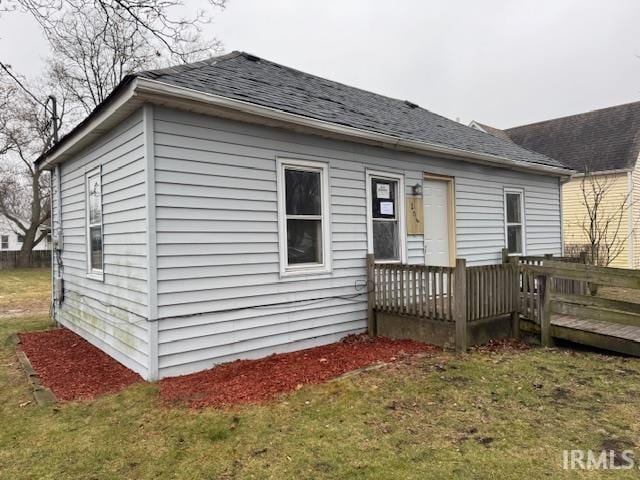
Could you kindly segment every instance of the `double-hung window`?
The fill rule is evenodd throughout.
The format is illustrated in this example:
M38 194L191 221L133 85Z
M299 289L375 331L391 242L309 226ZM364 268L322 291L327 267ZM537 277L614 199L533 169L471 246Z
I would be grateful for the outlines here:
M525 232L523 194L523 190L519 189L505 189L504 193L505 225L505 241L509 254L517 255L521 255L525 254Z
M86 175L86 200L87 222L87 249L88 271L89 275L97 275L101 277L103 269L103 239L102 216L101 174L100 169L97 169L90 172Z
M323 163L298 160L278 159L278 178L280 250L281 275L320 273L330 271L330 250L328 188L328 166Z
M373 253L376 261L393 262L402 262L405 257L404 207L404 197L403 193L404 183L401 175L387 173L367 172L368 220L368 233L369 253Z
M7 250L9 247L9 236L7 235L2 235L0 239L1 247L2 250Z

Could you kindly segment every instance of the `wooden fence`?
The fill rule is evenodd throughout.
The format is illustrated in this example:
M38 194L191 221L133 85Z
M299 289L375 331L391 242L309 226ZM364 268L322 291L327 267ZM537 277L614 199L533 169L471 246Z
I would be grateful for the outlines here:
M43 268L50 267L51 263L51 250L37 250L26 254L19 251L0 251L0 270L19 268Z

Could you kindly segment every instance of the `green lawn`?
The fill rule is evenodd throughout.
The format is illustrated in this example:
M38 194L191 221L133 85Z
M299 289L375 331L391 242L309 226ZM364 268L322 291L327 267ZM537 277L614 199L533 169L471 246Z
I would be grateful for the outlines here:
M562 449L601 449L603 445L636 449L640 457L640 360L560 350L503 351L499 353L474 352L463 357L447 354L402 363L301 390L261 406L247 406L224 411L213 409L194 411L161 405L154 385L136 385L120 393L90 402L41 407L33 404L29 387L16 362L13 347L5 340L13 332L50 327L46 314L0 319L0 478L102 479L175 478L197 479L292 478L518 478L637 478L638 471L563 472Z
M30 314L38 313L48 311L50 299L50 292L51 272L49 269L31 268L21 268L23 269L5 270L0 271L0 318L10 316Z

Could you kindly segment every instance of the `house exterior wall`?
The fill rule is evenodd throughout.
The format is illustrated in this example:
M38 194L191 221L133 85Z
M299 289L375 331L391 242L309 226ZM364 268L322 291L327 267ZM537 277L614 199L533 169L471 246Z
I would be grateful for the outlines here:
M365 174L366 168L403 174L408 195L413 185L422 181L424 172L455 177L456 235L457 255L474 265L500 262L500 251L505 245L503 188L516 187L524 190L526 254L561 253L560 204L559 178L542 176L337 141L157 107L153 123L158 306L158 365L160 377L189 373L237 358L249 358L331 342L348 334L362 331L366 327L365 262L367 239ZM277 157L327 162L329 166L331 223L332 272L328 275L288 278L280 277L276 180ZM423 263L423 236L414 235L407 238L408 262Z
M631 174L632 194L632 204L631 217L629 223L632 230L633 252L632 256L633 262L633 268L640 268L640 162L636 161L635 167Z
M589 243L587 235L583 227L588 218L588 213L583 196L582 177L576 177L563 185L563 233L566 253L570 253L570 245L585 245ZM605 215L611 215L618 211L621 203L626 200L629 189L629 175L625 172L597 176L602 185L607 184L601 211ZM629 223L625 214L618 233L622 249L619 255L610 266L624 268L632 267L629 246L633 240L629 235ZM588 182L584 187L589 190Z
M64 281L64 301L56 310L54 319L79 334L133 370L147 377L149 362L148 354L147 301L146 194L146 174L144 153L143 116L139 110L79 154L61 165L62 252L60 257ZM101 167L102 191L104 277L102 281L87 277L86 210L86 174L99 166ZM60 222L57 185L54 175L54 205L53 232L57 239ZM54 263L57 276L58 259Z

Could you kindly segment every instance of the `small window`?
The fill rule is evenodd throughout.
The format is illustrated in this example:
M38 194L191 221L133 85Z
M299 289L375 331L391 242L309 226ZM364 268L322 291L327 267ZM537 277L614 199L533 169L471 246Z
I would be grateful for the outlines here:
M87 240L88 262L88 269L89 273L102 273L103 267L103 246L102 223L101 177L99 169L87 175L87 179L86 183L87 189Z
M524 228L523 190L505 190L505 234L506 244L509 254L518 255L524 254L525 233Z
M380 176L373 174L368 174L368 191L370 202L368 215L370 224L369 243L369 252L374 254L374 260L390 262L401 262L404 256L404 238L402 193L402 176Z
M313 162L282 160L279 164L279 179L281 258L281 274L324 272L329 270L330 245L328 231L328 201L327 197L328 185L326 164Z
M6 250L9 248L9 236L7 235L1 235L0 240L1 245L1 249Z
M24 241L24 236L19 234L17 234L17 242L19 243L23 243Z

